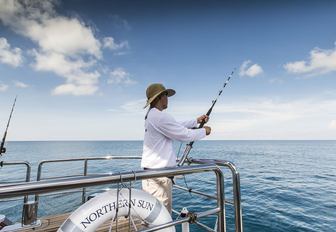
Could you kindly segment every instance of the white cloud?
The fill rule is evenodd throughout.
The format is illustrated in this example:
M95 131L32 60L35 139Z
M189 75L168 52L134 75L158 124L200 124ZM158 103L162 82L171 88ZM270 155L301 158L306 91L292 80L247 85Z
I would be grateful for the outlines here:
M108 84L124 84L128 85L138 83L130 78L130 74L127 72L122 68L117 68L110 72L110 76L108 80Z
M21 88L27 88L30 86L24 83L19 81L15 81L14 84L16 87Z
M0 92L4 92L8 89L8 85L2 84L0 82Z
M103 40L103 44L104 48L107 48L112 50L115 51L115 50L128 49L129 47L128 41L124 41L120 43L119 44L114 41L114 38L110 37L105 37Z
M29 38L38 44L43 51L48 51L61 53L67 55L76 55L80 53L93 55L98 58L101 57L100 44L99 40L96 39L91 28L87 26L76 18L70 18L58 15L55 11L54 7L56 3L56 0L36 1L3 0L0 4L0 19L4 24L9 26L15 30L18 33Z
M0 62L13 66L13 67L17 67L21 64L23 59L22 58L21 49L19 48L11 48L10 44L8 43L6 38L0 37Z
M71 94L77 96L85 95L89 95L94 94L97 90L99 88L93 85L85 85L87 84L80 85L76 85L69 83L70 84L65 84L58 86L53 90L52 94L54 95L58 95Z
M332 129L336 129L336 120L332 120L330 123L329 127Z
M330 49L323 49L315 48L311 51L310 52L310 56L307 61L302 60L300 61L290 62L284 65L284 67L289 73L304 74L314 75L323 74L331 72L336 71L336 48Z
M336 124L336 120L331 116L336 115L336 99L326 95L325 98L318 96L292 100L288 100L253 98L243 101L227 101L216 105L210 118L209 125L214 129L209 139L331 139L336 137L335 130L327 130L326 125L329 125L331 129ZM191 118L195 118L201 114L206 112L210 106L204 103L177 102L169 105L168 111L179 120ZM335 120L334 124L330 123Z
M142 113L143 112L143 108L145 104L146 100L147 99L139 99L141 100L136 100L128 102L122 105L121 108L122 109L128 112L138 113Z
M97 58L101 58L100 43L95 37L92 30L77 19L75 18L67 18L59 16L57 17L48 19L43 22L43 24L33 23L30 25L28 25L27 33L30 38L38 43L40 47L43 51L55 52L70 56L80 54L87 54L95 56Z
M66 78L67 83L63 85L57 87L52 91L53 95L60 95L71 94L76 96L81 95L91 95L95 93L98 89L97 85L100 74L98 71L85 71L92 66L95 62L94 60L87 62L81 59L82 58L73 59L62 54L58 53L40 53L34 50L34 54L36 61L34 65L35 70L42 71L51 71L57 74Z
M336 119L332 116L336 114L336 98L330 98L330 95L318 96L285 100L277 97L271 98L251 98L242 100L238 100L218 102L213 111L208 124L212 127L212 133L207 139L308 139L331 139L336 137ZM167 111L179 121L195 118L200 115L206 112L210 106L208 102L177 102L171 101ZM127 102L120 106L109 110L113 112L114 118L118 118L122 121L126 116L131 121L139 121L139 125L132 129L140 130L144 127L141 122L144 118L146 113L146 109L142 109L147 99L141 99ZM334 130L329 130L325 125L329 125ZM130 130L128 133L131 138L132 134ZM141 135L136 139L141 139Z
M0 2L0 20L6 25L10 27L18 33L30 39L38 44L38 49L33 49L31 53L35 60L32 65L36 71L48 71L53 72L62 77L65 78L66 84L58 86L53 92L53 94L92 95L98 90L97 84L100 75L95 66L96 62L102 58L101 47L101 43L95 37L92 29L76 18L65 17L58 15L54 8L57 1L52 0L46 1L32 1L4 0Z
M212 127L212 133L207 139L227 140L256 139L329 139L334 139L336 135L336 129L327 128L331 122L336 119L336 98L329 95L318 93L314 96L307 96L303 98L280 99L274 95L270 98L245 98L240 100L227 96L216 104L208 124ZM17 131L15 140L62 139L85 139L118 140L143 139L143 126L146 109L141 109L147 100L143 98L124 103L120 106L116 106L111 103L111 110L103 112L88 110L84 117L82 112L76 111L64 112L64 114L55 114L55 111L35 108L33 114L24 114L21 124L26 126L26 130ZM210 106L208 101L198 102L183 97L179 100L172 98L169 102L168 112L172 114L177 120L183 120L192 119L206 112ZM30 125L26 124L27 118L34 119ZM44 126L38 127L35 121ZM29 130L34 127L42 130ZM185 102L179 101L185 98Z
M263 73L263 70L261 66L257 64L251 64L253 63L249 60L245 61L244 61L240 68L240 70L239 75L242 76L254 77Z
M117 113L136 114L142 114L144 113L144 109L143 108L146 102L146 100L144 97L143 99L135 100L127 102L122 105L118 108L116 108L108 109L108 111Z

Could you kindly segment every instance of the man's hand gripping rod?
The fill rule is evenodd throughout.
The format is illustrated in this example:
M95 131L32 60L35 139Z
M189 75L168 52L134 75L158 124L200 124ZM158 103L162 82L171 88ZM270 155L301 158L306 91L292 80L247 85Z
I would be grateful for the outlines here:
M12 115L15 105L17 97L16 95L13 105L12 106L12 107L9 119L7 125L4 135L1 142L0 149L0 156L1 158L2 154L6 152L6 148L4 146L6 139L8 129L11 119Z
M211 113L213 108L217 101L219 97L222 93L224 89L229 82L235 71L235 68L228 77L224 84L222 88L219 92L216 99L212 101L212 105L211 106L206 114L209 117ZM190 152L192 148L194 141L192 141L187 144L183 154L180 160L179 161L178 166L182 166L184 164L187 159ZM198 128L198 129L203 127L206 122L203 120L200 124Z

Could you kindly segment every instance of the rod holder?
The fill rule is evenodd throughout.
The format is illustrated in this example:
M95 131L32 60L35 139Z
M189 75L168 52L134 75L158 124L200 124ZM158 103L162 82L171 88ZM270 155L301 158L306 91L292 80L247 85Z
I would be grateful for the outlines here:
M22 225L32 225L37 223L37 214L38 202L36 201L29 201L25 203L24 203L23 207L22 218Z
M189 222L185 222L181 224L182 228L182 232L188 232L190 231L189 226ZM187 217L189 212L187 208L185 206L181 211L180 216L181 218L185 218Z

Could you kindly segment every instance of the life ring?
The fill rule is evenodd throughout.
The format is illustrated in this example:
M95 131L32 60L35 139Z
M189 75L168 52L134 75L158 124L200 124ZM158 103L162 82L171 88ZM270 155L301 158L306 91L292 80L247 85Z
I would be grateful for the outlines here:
M116 211L118 207L118 216L128 216L129 210L129 196L130 190L126 188L119 189L119 197L117 197L118 193L117 189L110 190L96 196L88 201L73 212L56 232L93 232L101 225L108 220L110 220L116 216ZM151 226L155 226L170 222L172 221L171 215L163 204L150 194L141 190L131 189L131 216L143 220ZM159 230L162 232L175 232L175 226Z

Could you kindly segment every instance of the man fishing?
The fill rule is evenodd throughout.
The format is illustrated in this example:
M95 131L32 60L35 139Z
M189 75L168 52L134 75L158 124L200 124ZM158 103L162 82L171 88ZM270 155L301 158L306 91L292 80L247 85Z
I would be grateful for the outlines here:
M176 166L176 154L173 149L173 140L188 142L202 139L203 138L211 133L211 129L208 125L201 128L193 129L200 123L206 123L209 118L207 115L202 115L196 119L182 122L178 122L170 115L164 111L168 106L168 97L175 95L175 90L171 89L166 89L162 84L156 83L151 85L146 89L147 103L145 107L150 106L145 118L145 131L141 167L145 169L156 169ZM163 177L143 180L142 183L143 190L153 195L164 204L171 214L172 208L172 182L170 178Z

